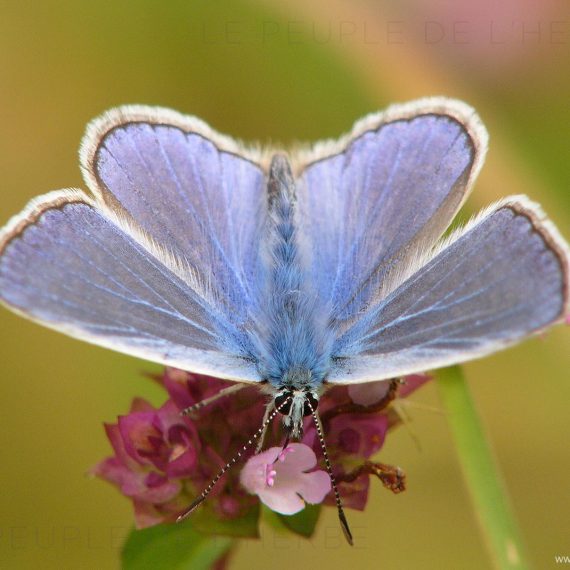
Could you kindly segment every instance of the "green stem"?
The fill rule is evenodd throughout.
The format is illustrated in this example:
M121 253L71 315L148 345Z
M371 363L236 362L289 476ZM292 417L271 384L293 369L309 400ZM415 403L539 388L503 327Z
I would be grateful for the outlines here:
M531 567L526 559L518 529L512 512L504 485L460 367L455 366L438 371L436 378L444 405L448 413L448 419L464 475L484 538L495 567L500 570L527 569Z

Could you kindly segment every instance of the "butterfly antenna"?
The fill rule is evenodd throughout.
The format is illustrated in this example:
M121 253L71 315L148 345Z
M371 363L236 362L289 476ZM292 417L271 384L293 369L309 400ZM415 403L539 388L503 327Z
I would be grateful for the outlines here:
M344 512L341 498L332 469L324 439L322 425L319 417L309 400L307 400L316 428L322 451L325 461L326 468L331 480L331 484L334 492L338 515L342 530L347 541L352 547L353 543L353 538Z
M221 477L239 460L240 460L243 454L261 435L272 420L292 399L292 397L284 402L272 412L262 424L260 428L255 432L241 449L237 453L216 475L202 492L182 514L177 517L176 522L180 522L184 520L205 500Z

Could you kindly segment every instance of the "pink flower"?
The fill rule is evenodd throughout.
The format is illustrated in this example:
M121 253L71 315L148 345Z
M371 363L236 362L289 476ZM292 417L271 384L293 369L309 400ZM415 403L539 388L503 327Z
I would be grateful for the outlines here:
M174 520L206 486L227 460L243 446L245 433L253 432L258 428L264 413L264 403L256 390L245 389L231 398L224 398L213 404L196 419L179 415L181 410L212 395L227 386L227 382L204 376L191 374L167 368L160 382L168 391L171 399L157 409L141 399L135 400L128 415L119 417L117 423L104 426L115 455L94 466L92 473L117 486L123 494L133 501L136 525L140 528ZM246 513L257 501L240 487L238 469L224 476L208 500L208 505L218 519L234 519Z
M304 444L292 443L285 448L275 447L252 457L248 460L241 472L240 480L243 486L251 493L257 495L264 504L274 511L282 514L291 515L301 511L306 503L317 504L322 502L331 489L330 477L325 471L319 470L307 472L317 466L317 459L313 450Z
M104 426L114 454L93 468L92 473L116 486L133 503L136 525L140 528L175 520L209 484L222 467L243 448L244 443L259 429L264 413L266 400L255 386L247 387L211 403L191 416L179 415L182 410L215 394L234 383L168 368L157 380L168 391L169 399L157 409L142 399L136 399L127 415L119 417L116 423ZM331 388L320 399L318 411L321 417L332 467L345 507L362 510L366 505L371 474L391 490L397 492L404 490L404 476L400 468L372 461L382 447L388 431L400 421L389 404L394 398L406 396L428 380L426 376L414 375L404 379L403 383L386 381L347 388L343 386ZM238 464L221 477L201 508L220 521L250 516L260 501L279 513L292 514L303 510L305 503L335 505L329 475L325 472L322 452L311 416L305 418L303 441L292 443L282 453L283 433L281 422L275 418L265 437L266 451L254 456L254 446L242 453L243 464Z

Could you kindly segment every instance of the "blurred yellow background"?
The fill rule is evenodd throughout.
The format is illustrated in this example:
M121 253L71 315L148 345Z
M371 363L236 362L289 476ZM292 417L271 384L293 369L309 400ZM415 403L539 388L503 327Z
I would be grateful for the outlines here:
M468 205L469 213L507 194L525 193L542 204L568 240L570 233L570 9L567 2L528 0L489 2L409 0L405 3L334 0L183 1L71 2L48 1L0 3L0 219L2 224L32 197L59 187L82 186L76 151L86 122L107 108L126 103L159 104L201 117L219 131L244 139L286 144L340 135L360 116L394 102L430 95L458 96L476 107L491 133L489 158ZM131 397L142 395L159 404L164 395L141 375L158 367L66 338L3 311L0 315L1 416L0 523L0 568L118 569L120 543L132 524L131 504L109 485L86 477L85 472L110 451L101 423L127 411ZM375 483L366 513L349 513L357 544L352 550L341 542L335 513L329 508L312 543L265 533L262 540L243 543L235 556L233 568L304 568L315 561L324 568L488 568L488 562L443 415L410 408L421 444L421 453L403 428L392 434L378 459L405 468L410 490L394 497ZM531 558L537 568L555 567L554 555L570 554L570 491L568 487L570 414L570 330L559 327L545 337L465 367L477 403L496 452ZM412 399L435 407L439 405L435 386L428 386Z

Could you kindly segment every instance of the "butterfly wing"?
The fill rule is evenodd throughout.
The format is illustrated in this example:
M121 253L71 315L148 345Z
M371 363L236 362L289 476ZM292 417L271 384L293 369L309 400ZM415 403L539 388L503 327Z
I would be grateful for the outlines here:
M384 113L371 115L355 125L351 134L338 142L317 144L311 151L297 157L298 193L301 230L311 250L310 273L315 288L330 308L335 326L344 329L367 308L394 287L394 280L403 280L400 269L418 250L432 247L443 233L464 201L481 165L487 146L487 134L473 110L463 103L446 99L427 99L410 104L391 107Z
M228 317L242 325L258 307L263 280L259 250L266 219L265 173L260 165L261 157L229 138L218 134L197 118L185 116L167 109L138 106L128 106L112 110L90 124L82 144L81 165L87 185L100 203L115 212L121 212L120 219L130 219L152 239L195 268L197 273L209 279L219 301L226 304Z
M192 289L180 268L174 271L159 261L151 245L147 248L125 232L97 209L90 199L80 191L66 190L51 193L33 201L24 212L9 222L0 242L0 288L2 301L18 313L57 330L93 343L150 360L200 372L247 381L258 381L257 372L247 356L247 347L243 345L241 335L227 323L226 316L207 302L207 296Z
M569 308L569 259L567 246L554 227L536 206L523 197L514 197L497 204L442 244L427 263L372 309L337 341L333 352L338 357L328 380L334 383L362 382L397 377L412 373L467 361L508 346L563 319Z
M111 111L90 125L82 146L81 165L94 200L78 191L57 191L35 201L9 224L0 235L0 300L18 312L71 335L127 353L190 370L238 380L259 381L255 352L249 331L255 320L263 279L259 250L265 221L265 173L255 154L209 129L203 122L166 110L143 107L126 107Z

